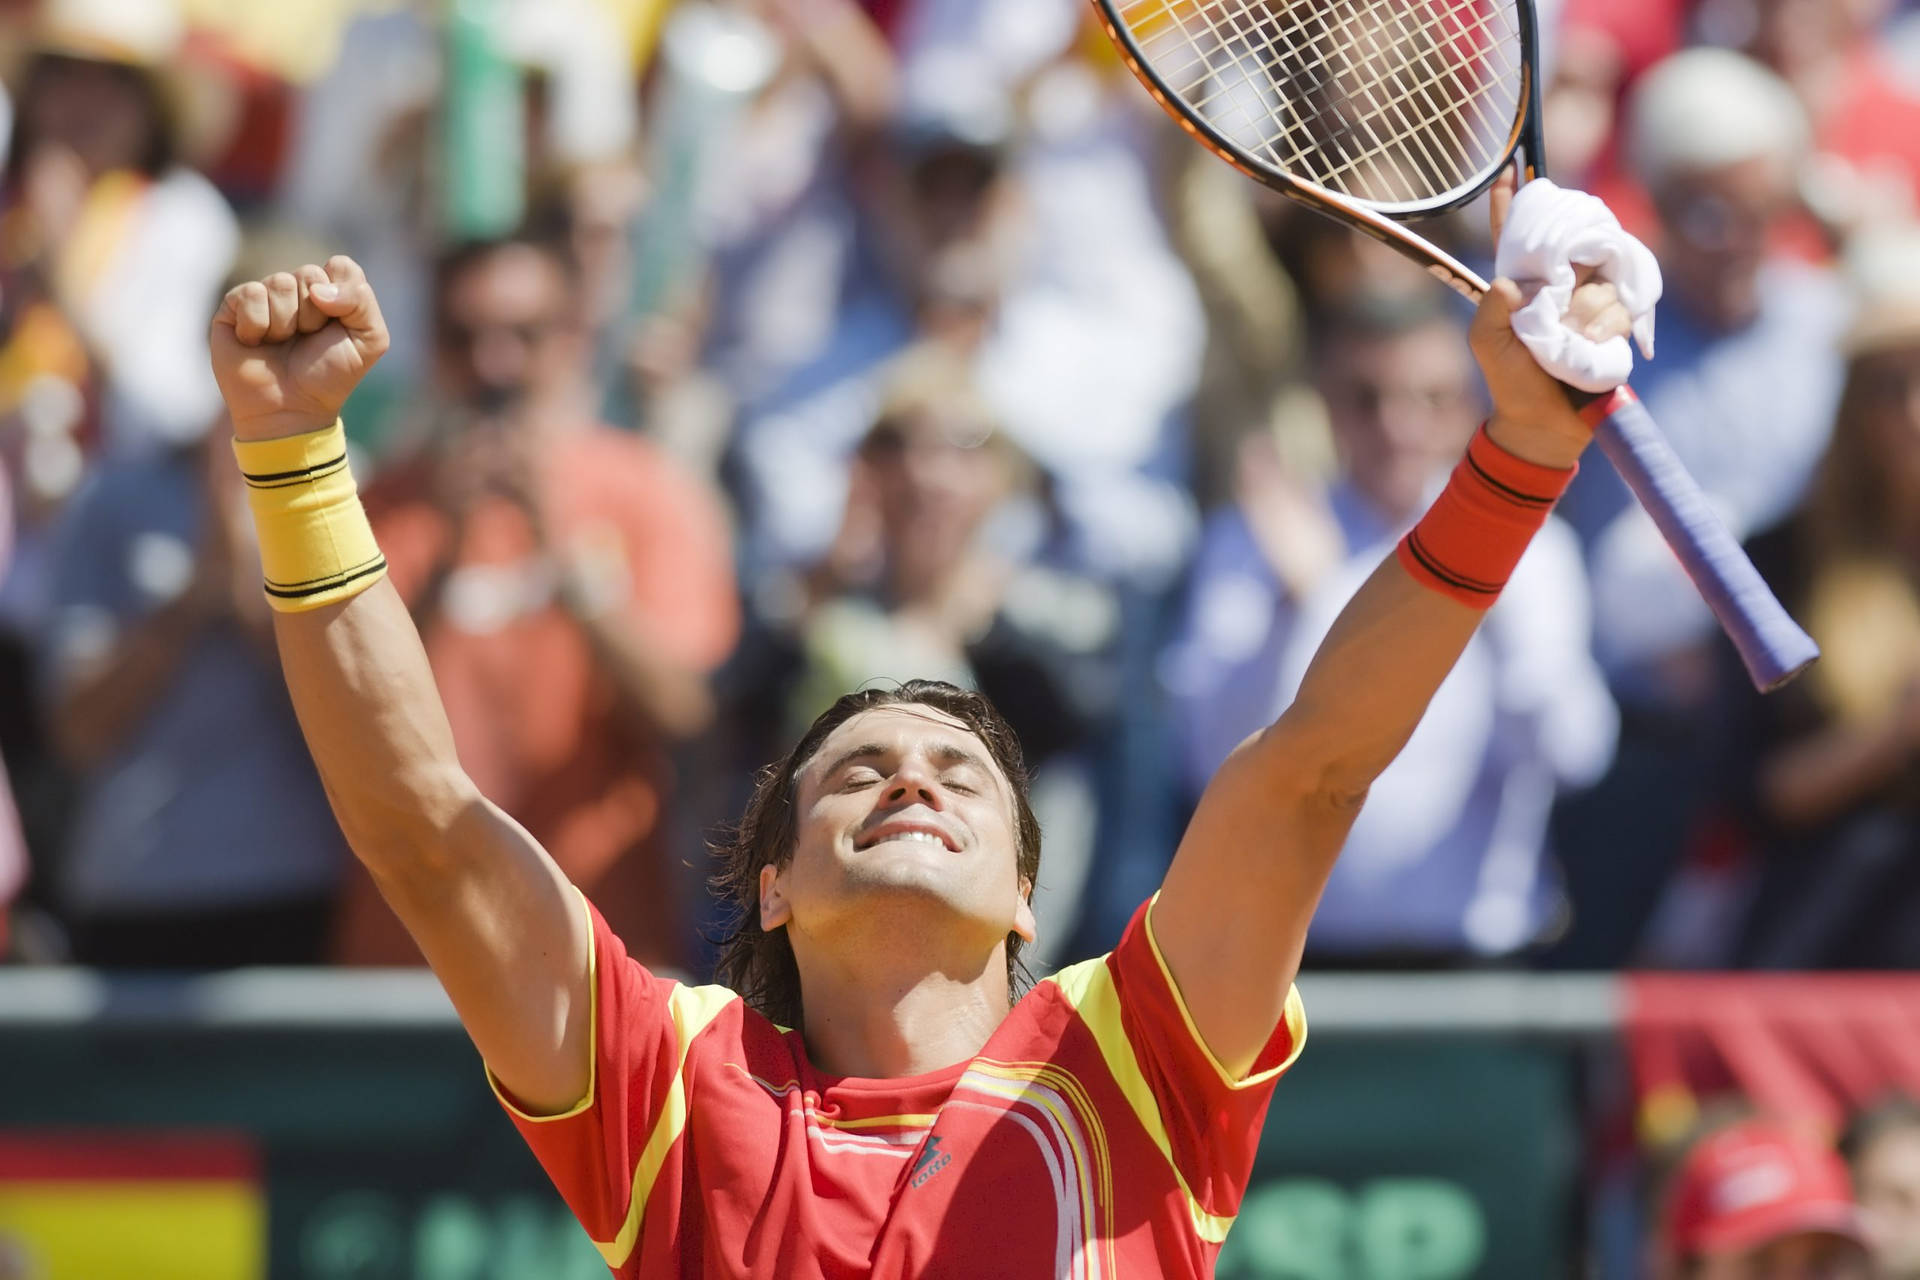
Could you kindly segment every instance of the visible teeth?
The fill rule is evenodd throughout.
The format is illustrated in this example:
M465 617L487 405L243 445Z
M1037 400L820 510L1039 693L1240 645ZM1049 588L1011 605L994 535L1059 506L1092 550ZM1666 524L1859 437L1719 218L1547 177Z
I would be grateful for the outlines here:
M944 845L944 841L939 837L931 833L920 831L906 831L886 838L894 840L910 840L940 845Z

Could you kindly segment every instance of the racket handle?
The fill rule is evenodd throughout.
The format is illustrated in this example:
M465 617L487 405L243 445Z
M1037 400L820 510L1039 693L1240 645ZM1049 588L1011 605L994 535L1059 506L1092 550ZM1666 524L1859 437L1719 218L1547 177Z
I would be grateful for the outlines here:
M1816 643L1786 612L1676 455L1631 387L1623 387L1588 404L1582 413L1594 425L1598 444L1654 522L1734 644L1756 688L1764 692L1780 688L1820 656Z

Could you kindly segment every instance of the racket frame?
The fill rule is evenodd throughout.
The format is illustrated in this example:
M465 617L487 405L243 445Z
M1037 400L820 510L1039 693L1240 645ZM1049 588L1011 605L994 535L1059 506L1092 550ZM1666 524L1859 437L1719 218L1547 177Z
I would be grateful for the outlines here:
M1600 409L1594 437L1664 534L1733 642L1756 688L1767 693L1789 682L1818 657L1818 647L1786 613L1631 392L1626 386L1605 398L1567 389L1570 402L1588 412ZM1490 285L1458 259L1393 220L1436 216L1460 207L1482 194L1521 153L1527 180L1545 172L1538 65L1539 27L1533 0L1508 0L1515 8L1522 55L1517 114L1500 160L1475 181L1425 201L1388 204L1361 200L1316 185L1246 153L1207 121L1196 116L1150 64L1118 10L1119 0L1093 0L1094 8L1121 58L1159 106L1195 141L1245 175L1310 210L1338 220L1400 252L1467 299L1478 304Z
M1521 84L1516 100L1520 107L1497 161L1472 180L1426 200L1406 202L1375 202L1347 196L1293 176L1275 165L1247 154L1208 121L1195 118L1180 102L1181 95L1154 69L1119 11L1121 0L1092 0L1099 19L1125 63L1158 104L1198 143L1245 175L1316 211L1354 221L1366 233L1421 257L1435 257L1450 271L1458 262L1399 226L1395 220L1416 221L1440 216L1466 205L1486 192L1525 144L1529 177L1538 163L1540 92L1537 77L1538 22L1531 0L1506 0L1515 7L1521 45ZM1462 283L1477 282L1477 291L1448 282L1475 301L1486 291L1485 281L1465 268Z

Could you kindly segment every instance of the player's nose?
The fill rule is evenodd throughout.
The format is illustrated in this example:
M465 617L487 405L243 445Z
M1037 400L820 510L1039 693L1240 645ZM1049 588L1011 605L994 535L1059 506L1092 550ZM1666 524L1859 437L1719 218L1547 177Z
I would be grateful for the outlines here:
M921 762L910 759L902 762L889 780L884 795L890 806L919 801L935 809L945 808L945 795L937 780L936 773Z

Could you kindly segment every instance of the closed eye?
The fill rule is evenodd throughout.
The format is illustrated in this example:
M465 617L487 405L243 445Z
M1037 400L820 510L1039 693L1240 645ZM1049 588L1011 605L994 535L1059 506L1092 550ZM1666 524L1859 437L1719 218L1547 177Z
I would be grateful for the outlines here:
M843 779L840 786L841 791L852 791L875 785L881 781L880 776L875 770L859 768L848 772Z

